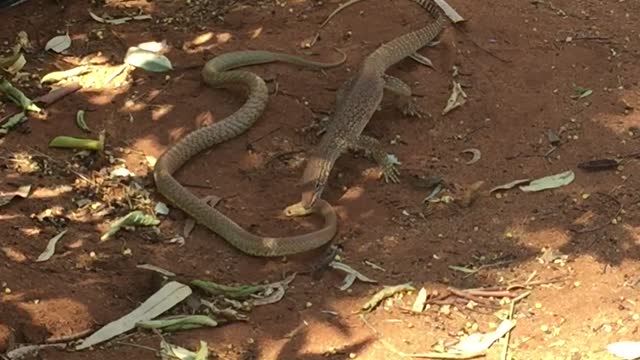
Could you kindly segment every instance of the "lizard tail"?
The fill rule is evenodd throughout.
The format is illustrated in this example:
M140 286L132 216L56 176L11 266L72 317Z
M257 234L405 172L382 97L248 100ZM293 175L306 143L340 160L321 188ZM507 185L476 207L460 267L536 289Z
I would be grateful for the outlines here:
M365 66L368 62L375 68L386 69L410 55L426 45L437 37L443 28L446 22L446 17L438 5L432 0L412 0L421 6L436 19L427 25L415 31L405 34L382 45L365 59Z

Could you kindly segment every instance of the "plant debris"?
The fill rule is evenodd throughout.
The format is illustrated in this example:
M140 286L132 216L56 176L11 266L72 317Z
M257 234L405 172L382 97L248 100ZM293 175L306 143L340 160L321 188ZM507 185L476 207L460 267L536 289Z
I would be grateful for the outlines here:
M100 237L100 241L105 241L118 232L121 228L128 227L153 226L159 225L160 221L152 215L146 214L140 210L136 210L119 219L115 221L105 233Z
M484 334L476 333L468 336L462 340L451 349L455 352L468 353L477 353L486 351L499 339L503 337L515 327L515 321L509 320L503 320L496 330L492 332Z
M48 147L57 148L66 148L83 150L102 151L104 150L105 134L104 132L100 132L98 140L84 138L80 138L67 136L58 136L51 140Z
M124 61L126 64L152 72L165 72L173 69L173 67L170 60L165 56L156 52L137 47L130 47L127 52Z
M6 122L1 125L0 126L0 135L6 135L12 129L27 120L27 116L24 112L20 112L10 117Z
M91 71L90 67L86 65L82 65L77 67L62 71L57 71L49 73L43 76L40 81L41 84L52 83L56 83L65 79L85 74Z
M472 159L471 159L464 164L470 165L473 164L477 162L481 159L481 154L480 150L474 148L470 148L462 151L462 153L468 153L472 154Z
M108 340L126 332L134 328L136 324L142 321L150 320L160 315L185 299L192 293L191 289L187 286L178 282L173 281L165 285L134 310L129 313L125 316L106 325L85 339L74 348L77 350L82 350Z
M442 115L445 115L451 111L465 104L467 100L467 95L462 89L461 83L457 82L458 81L453 80L453 85L452 92L442 113Z
M528 179L521 179L515 180L505 184L499 185L491 189L490 189L489 193L492 193L499 190L508 190L522 184L528 183L532 180L527 178Z
M207 343L203 341L200 341L199 350L195 353L179 346L168 343L162 339L161 345L160 356L162 360L207 360L209 356L208 347Z
M172 332L181 331L205 327L218 327L218 322L210 317L205 315L178 315L152 320L137 321L136 326L142 328L160 330L164 332Z
M575 175L573 171L570 170L565 172L541 178L531 181L529 185L519 187L522 191L529 192L535 192L550 189L562 187L572 183L575 178Z
M386 286L375 294L361 307L360 312L369 312L373 310L377 307L379 303L388 298L398 293L406 291L413 291L416 289L409 283L393 286Z
M26 111L39 112L43 111L38 106L21 91L13 86L12 84L1 76L0 77L0 91L4 93L9 99Z
M60 35L53 38L48 41L45 46L45 51L51 50L57 53L62 53L71 46L71 39L68 32L64 35Z
M152 19L151 15L146 14L142 14L133 16L129 16L120 18L113 18L107 15L108 16L101 17L89 10L89 14L91 18L98 22L107 24L116 25L124 24L130 21L135 20L148 20Z
M614 159L595 159L597 160L592 160L579 163L577 167L583 170L595 172L596 171L603 171L607 170L616 169L621 163L621 161Z
M377 281L369 278L365 276L359 272L349 266L348 265L338 261L333 261L328 265L333 268L347 273L343 281L343 284L338 288L342 291L346 290L351 287L355 280L357 279L364 282L373 283L377 283Z
M91 132L90 128L87 125L85 119L85 111L83 110L78 110L76 116L76 125L82 130L86 132Z
M28 197L32 186L30 185L24 185L19 187L16 191L8 192L0 192L0 207L1 207L10 203L15 197L26 198Z
M434 1L443 11L448 18L454 23L464 22L465 20L463 17L459 15L459 13L444 0L434 0Z
M585 88L580 86L574 85L574 89L575 95L572 96L573 99L581 99L590 96L594 92L590 89Z
M59 233L49 240L48 244L46 248L39 256L36 261L37 262L41 262L49 260L54 254L55 252L55 247L58 241L66 234L68 230L66 229Z

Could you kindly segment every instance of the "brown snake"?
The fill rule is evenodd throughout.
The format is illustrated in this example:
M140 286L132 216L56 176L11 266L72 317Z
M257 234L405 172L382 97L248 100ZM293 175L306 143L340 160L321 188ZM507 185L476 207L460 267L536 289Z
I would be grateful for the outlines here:
M244 85L248 93L245 103L234 113L220 121L193 131L168 148L158 159L154 168L154 177L157 189L165 198L192 217L198 222L219 235L236 248L249 255L266 257L288 255L304 252L320 247L330 241L337 232L337 217L331 205L324 201L318 201L312 211L324 217L324 226L320 229L307 234L277 238L254 235L214 208L185 188L172 175L195 155L210 147L238 136L250 128L263 112L268 102L268 89L263 79L257 75L248 71L228 70L243 66L279 61L314 68L324 68L335 67L345 62L346 56L337 63L319 63L288 54L264 51L239 51L221 55L208 61L202 71L203 81L212 87L223 88L235 84Z

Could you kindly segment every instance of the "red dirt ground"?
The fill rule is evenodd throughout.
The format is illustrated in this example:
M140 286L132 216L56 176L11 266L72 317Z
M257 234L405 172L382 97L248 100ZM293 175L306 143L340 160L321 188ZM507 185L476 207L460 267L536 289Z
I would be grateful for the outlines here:
M344 261L381 283L377 285L356 282L349 291L339 291L343 273L328 271L318 280L299 274L281 302L252 310L249 321L167 335L166 340L194 350L202 339L219 359L398 359L354 313L382 285L409 283L434 291L445 292L447 285L462 289L523 283L535 272L534 282L562 278L560 282L531 287L532 294L516 306L518 321L510 339L513 359L607 359L606 344L637 339L640 308L638 293L640 244L640 163L633 159L610 171L588 172L576 167L579 162L640 152L640 94L638 83L640 46L639 1L449 1L469 21L463 26L448 25L436 47L420 50L435 63L433 70L407 58L388 71L412 84L420 105L434 116L424 119L403 118L387 98L364 132L378 137L401 162L401 184L385 184L369 175L376 165L359 154L344 154L337 163L324 196L339 211L339 232L335 240L342 245ZM81 59L101 56L114 66L121 63L127 48L144 41L167 41L175 71L168 76L138 70L106 87L84 89L51 106L45 120L34 118L4 138L2 146L2 191L13 190L16 184L33 184L31 197L15 200L0 209L0 244L0 351L17 344L35 343L96 329L134 309L157 289L148 272L135 267L148 262L188 277L211 279L225 284L280 280L282 273L301 270L321 253L269 260L247 257L201 226L181 246L150 240L143 231L122 232L106 243L97 239L117 213L94 222L67 220L68 232L50 261L34 262L61 225L31 217L55 205L73 211L75 193L60 187L74 183L76 175L54 169L48 175L17 172L9 156L25 152L50 162L71 160L71 151L47 149L48 142L57 135L85 136L74 122L77 109L88 109L87 121L94 130L107 130L109 151L126 159L129 169L146 178L149 190L154 190L144 155L156 157L174 140L196 128L208 115L213 122L230 114L243 103L240 92L212 90L201 85L199 69L207 58L233 50L264 49L296 53L327 61L336 59L335 46L349 55L346 65L321 73L279 63L248 68L279 86L263 116L247 134L199 155L177 174L184 184L211 184L211 188L191 188L202 196L213 193L224 198L217 208L256 233L275 235L299 234L319 224L315 219L279 219L279 211L299 199L297 185L306 152L318 138L303 129L332 108L335 90L376 46L431 20L415 3L398 0L363 1L339 13L321 32L320 40L310 49L301 49L300 42L313 36L322 20L339 5L337 1L239 2L228 8L224 0L94 2L93 12L121 15L139 8L155 19L108 27L89 18L86 1L33 0L0 13L0 39L8 51L18 31L25 30L36 49L27 54L26 71L41 76ZM365 318L387 341L403 352L425 352L473 331L490 332L497 308L456 306L448 312L436 305L417 316L402 311L396 306L379 307ZM510 189L499 197L485 193L469 206L420 203L429 192L419 179L439 175L456 195L477 181L485 181L483 190L521 178L535 178L573 169L576 180L566 187L532 194ZM79 352L47 349L38 356L43 359L154 359L154 353L122 342L158 349L160 338L143 331L132 337ZM451 91L453 66L458 66L469 102L445 116L440 115ZM67 29L74 42L67 56L42 51L49 39ZM160 227L165 234L181 230L185 217L176 209ZM565 261L549 264L538 260L547 247L569 256ZM448 268L453 265L469 267L508 261L470 275ZM560 132L561 145L547 157L549 129ZM483 155L479 162L466 166L465 148L478 148ZM574 100L574 85L594 90L590 97ZM49 91L26 84L20 86L31 98ZM203 46L189 45L198 36L211 32L215 36ZM365 259L386 269L383 273L364 264ZM489 353L494 359L503 346L495 345ZM416 294L402 298L409 307ZM576 226L595 229L577 233Z

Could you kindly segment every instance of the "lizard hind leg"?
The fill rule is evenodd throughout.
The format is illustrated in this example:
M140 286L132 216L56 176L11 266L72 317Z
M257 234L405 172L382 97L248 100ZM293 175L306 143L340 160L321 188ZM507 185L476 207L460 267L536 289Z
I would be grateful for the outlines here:
M408 116L421 118L424 116L431 116L421 109L419 105L415 101L415 99L412 95L412 91L409 85L397 77L385 74L383 78L385 82L384 89L393 92L397 97L396 105L404 116Z

